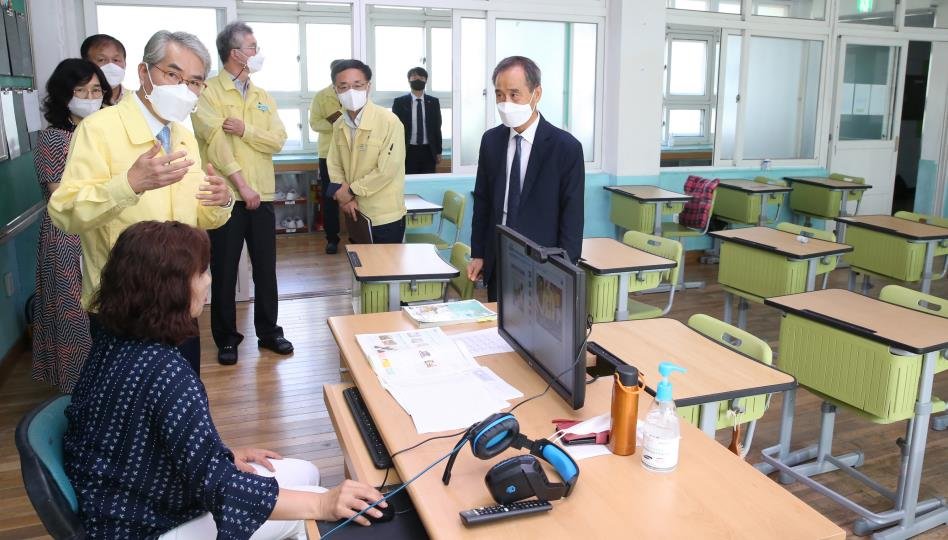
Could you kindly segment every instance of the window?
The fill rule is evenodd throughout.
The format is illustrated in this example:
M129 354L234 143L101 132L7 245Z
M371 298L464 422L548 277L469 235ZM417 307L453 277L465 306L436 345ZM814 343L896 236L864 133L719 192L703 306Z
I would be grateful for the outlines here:
M254 83L271 93L284 92L299 92L301 88L301 81L299 64L300 52L300 42L298 34L298 24L291 23L251 22L251 27L261 52L266 58L265 68L252 76Z
M307 47L306 63L307 81L307 89L311 92L315 92L332 83L330 65L333 60L351 58L351 28L350 24L328 23L307 23L305 27Z
M671 8L684 10L741 14L741 0L667 0L666 7Z
M948 28L948 0L927 0L923 2L911 2L906 6L905 26L910 27L935 28Z
M216 35L219 31L218 22L224 15L216 8L168 7L105 4L96 6L97 32L114 36L125 45L127 53L127 67L123 86L137 91L140 83L136 67L141 60L147 40L156 32L163 29L171 29L188 32L197 36L207 48L211 57L210 73L215 73L219 68L219 61L215 46Z
M665 161L672 160L670 153L675 146L707 146L706 157L699 164L691 161L691 165L710 164L710 146L713 141L713 112L716 100L715 81L717 41L713 31L693 29L682 29L669 32L666 37L663 124L663 146L665 150ZM701 151L705 148L691 149Z
M596 24L505 19L496 19L495 56L498 61L511 55L521 55L533 59L541 69L541 84L543 92L538 109L547 121L570 132L582 143L585 161L596 160L594 144L595 114L597 29Z
M887 26L894 26L896 0L839 0L839 22L865 24Z
M460 114L460 137L452 160L456 166L468 168L475 166L477 162L480 140L486 126L487 87L489 82L485 80L486 66L486 22L484 18L462 17L460 21L459 52L459 64L465 66L460 71L460 87L458 91Z

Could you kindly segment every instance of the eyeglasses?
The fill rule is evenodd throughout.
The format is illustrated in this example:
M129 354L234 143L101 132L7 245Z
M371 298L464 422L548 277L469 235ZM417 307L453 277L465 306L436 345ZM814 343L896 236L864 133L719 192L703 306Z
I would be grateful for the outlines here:
M335 85L335 87L338 93L342 93L352 89L359 91L365 90L369 83L365 82L362 82L351 85L345 83L341 84Z
M85 99L95 99L103 97L103 90L99 87L94 87L90 90L85 88L80 87L73 90L73 95L78 98Z
M261 51L261 47L258 45L252 45L254 46L240 47L234 49L237 50L250 50L256 52L254 53L258 53Z
M172 71L167 71L155 64L151 65L164 74L167 78L171 80L173 84L186 84L190 90L196 93L199 93L205 89L208 85L203 81L194 79L188 80L184 79L179 73Z

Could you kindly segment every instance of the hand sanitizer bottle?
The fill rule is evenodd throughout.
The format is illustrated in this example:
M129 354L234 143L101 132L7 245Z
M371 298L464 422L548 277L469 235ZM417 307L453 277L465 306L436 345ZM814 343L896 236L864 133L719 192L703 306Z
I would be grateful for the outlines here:
M669 380L669 376L673 371L685 372L685 369L669 362L661 362L658 368L662 379L657 388L656 397L646 417L643 428L643 438L642 461L644 468L659 472L669 472L674 470L678 464L680 433L679 419L672 396L672 386Z

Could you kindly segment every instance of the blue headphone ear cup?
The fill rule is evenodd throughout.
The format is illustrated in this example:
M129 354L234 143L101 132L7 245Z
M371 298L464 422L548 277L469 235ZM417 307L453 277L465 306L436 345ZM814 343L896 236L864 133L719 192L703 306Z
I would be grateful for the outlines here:
M472 453L479 458L486 460L494 457L508 448L510 444L519 434L519 424L514 416L509 414L498 414L490 417L484 421L475 429L475 433L471 441Z

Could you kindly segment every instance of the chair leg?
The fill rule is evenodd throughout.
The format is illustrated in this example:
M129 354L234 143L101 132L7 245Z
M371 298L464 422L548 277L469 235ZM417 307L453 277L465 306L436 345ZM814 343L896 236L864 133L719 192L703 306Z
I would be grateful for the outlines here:
M725 290L724 313L724 322L728 324L732 324L732 314L733 298L733 294Z
M747 323L747 313L749 309L749 304L745 298L740 298L738 305L738 318L737 327L741 329L746 329Z
M828 285L828 280L830 272L826 272L825 274L824 272L824 276L822 284L822 289L826 289Z

